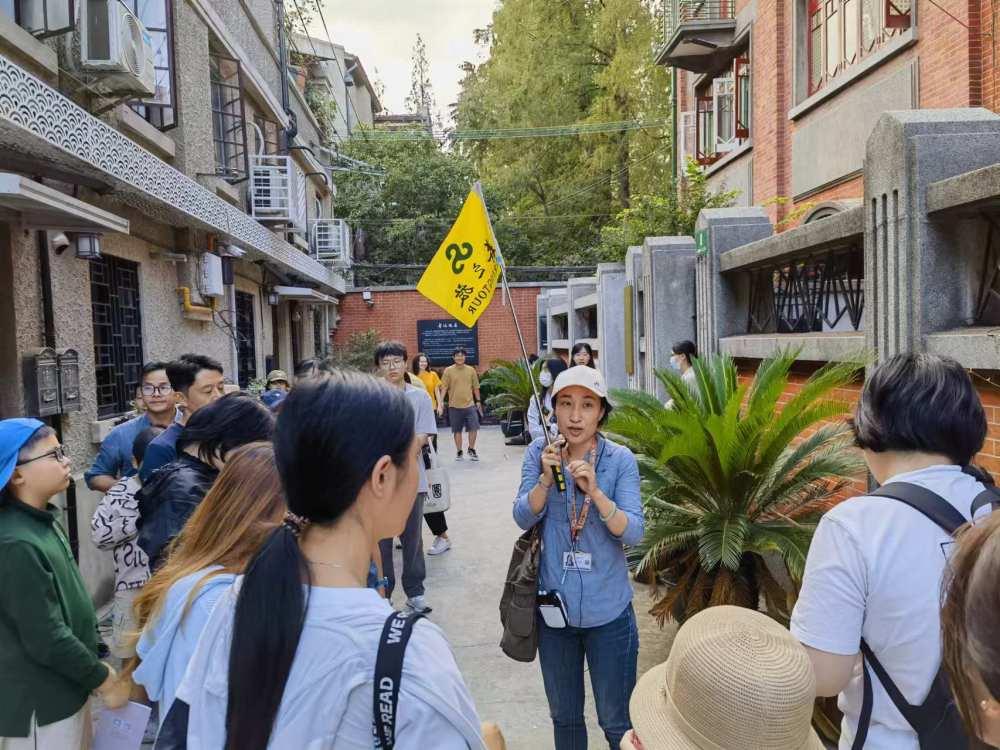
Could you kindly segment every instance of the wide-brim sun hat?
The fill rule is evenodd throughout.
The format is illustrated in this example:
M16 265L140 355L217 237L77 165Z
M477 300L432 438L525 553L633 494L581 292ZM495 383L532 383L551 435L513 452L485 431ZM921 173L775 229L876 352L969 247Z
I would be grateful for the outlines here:
M600 371L585 365L577 365L562 371L556 378L552 387L552 395L556 395L565 388L573 386L578 386L590 391L600 398L607 398L607 389Z
M815 677L808 655L788 630L769 617L749 609L730 606L714 606L696 614L680 628L667 660L641 677L630 700L631 722L644 750L823 750L824 746L811 726L815 694Z

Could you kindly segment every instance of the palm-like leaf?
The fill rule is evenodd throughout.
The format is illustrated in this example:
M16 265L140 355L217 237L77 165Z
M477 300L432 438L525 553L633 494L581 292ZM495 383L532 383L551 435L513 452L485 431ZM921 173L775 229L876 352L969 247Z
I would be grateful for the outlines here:
M649 394L618 390L611 393L615 406L607 431L638 454L647 527L644 541L629 553L638 578L655 586L670 583L652 610L657 617L689 616L705 606L728 602L754 607L762 596L774 617L787 620L794 592L783 591L780 580L800 583L807 550L818 517L838 492L863 469L859 456L850 448L844 419L848 406L833 395L860 375L861 363L832 363L815 372L783 407L778 403L787 391L798 351L784 351L761 363L752 382L740 384L735 363L727 355L696 359L694 389L673 372L658 370L656 374L673 403L669 409Z
M538 360L530 366L530 377L524 361L496 360L482 379L482 386L492 394L485 399L486 405L497 415L503 417L513 412L526 412L532 397L532 377L539 390L538 377L544 361Z

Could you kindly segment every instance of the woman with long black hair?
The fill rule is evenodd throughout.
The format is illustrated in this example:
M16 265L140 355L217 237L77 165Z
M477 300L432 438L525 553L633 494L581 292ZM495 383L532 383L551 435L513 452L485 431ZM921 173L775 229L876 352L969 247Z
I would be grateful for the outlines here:
M379 540L401 534L417 493L419 446L415 440L413 410L404 392L363 374L335 371L326 378L297 385L283 404L274 435L275 456L289 510L284 523L276 529L211 615L176 698L190 708L187 737L199 747L232 750L321 747L368 750L372 747L374 676L381 632L393 611L387 602L366 585L372 550ZM402 671L395 726L396 748L483 748L477 713L443 633L434 625L420 620L414 627Z
M541 409L541 413L535 399L531 398L527 414L527 423L530 439L534 440L544 436L546 429L552 430L554 425L552 395L552 386L559 374L567 369L566 363L559 357L551 357L544 362L539 375Z

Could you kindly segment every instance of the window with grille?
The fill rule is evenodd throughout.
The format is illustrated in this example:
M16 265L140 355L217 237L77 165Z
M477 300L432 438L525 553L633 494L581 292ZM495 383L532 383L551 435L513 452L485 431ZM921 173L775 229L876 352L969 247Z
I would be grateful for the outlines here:
M279 124L273 121L267 119L258 114L254 116L255 134L255 153L267 155L277 154L280 152L281 140L281 128Z
M153 97L130 101L129 106L151 124L162 130L167 130L176 126L175 99L175 83L173 59L173 32L171 0L124 0L127 7L134 12L150 35L154 54L155 88Z
M911 24L910 0L805 0L806 13L809 78L808 94L816 93L828 82L864 60Z
M0 0L0 14L7 16L16 24L37 38L42 39L62 35L73 31L75 15L74 0Z
M239 61L213 53L209 55L213 132L215 152L216 173L232 182L238 182L247 178L249 170L246 132Z
M140 384L143 353L138 264L111 256L103 256L90 262L91 299L94 340L98 419L103 419L122 415L132 408L131 403Z
M243 390L249 387L250 381L257 377L255 341L255 307L253 294L237 291L235 295L236 317L238 383Z

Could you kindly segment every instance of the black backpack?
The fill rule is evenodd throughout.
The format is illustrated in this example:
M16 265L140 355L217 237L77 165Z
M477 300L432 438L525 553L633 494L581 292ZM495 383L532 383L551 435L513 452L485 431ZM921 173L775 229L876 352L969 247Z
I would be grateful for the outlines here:
M856 735L851 750L862 750L866 741L873 707L873 690L868 666L873 670L895 706L917 735L921 750L967 750L971 746L952 696L946 673L941 666L935 676L928 694L921 705L909 704L867 643L863 638L860 647L863 658L863 700ZM913 484L899 482L886 485L869 494L899 501L918 511L953 536L967 521L951 504L932 491ZM971 516L984 504L995 504L998 497L996 490L989 488L973 500Z

